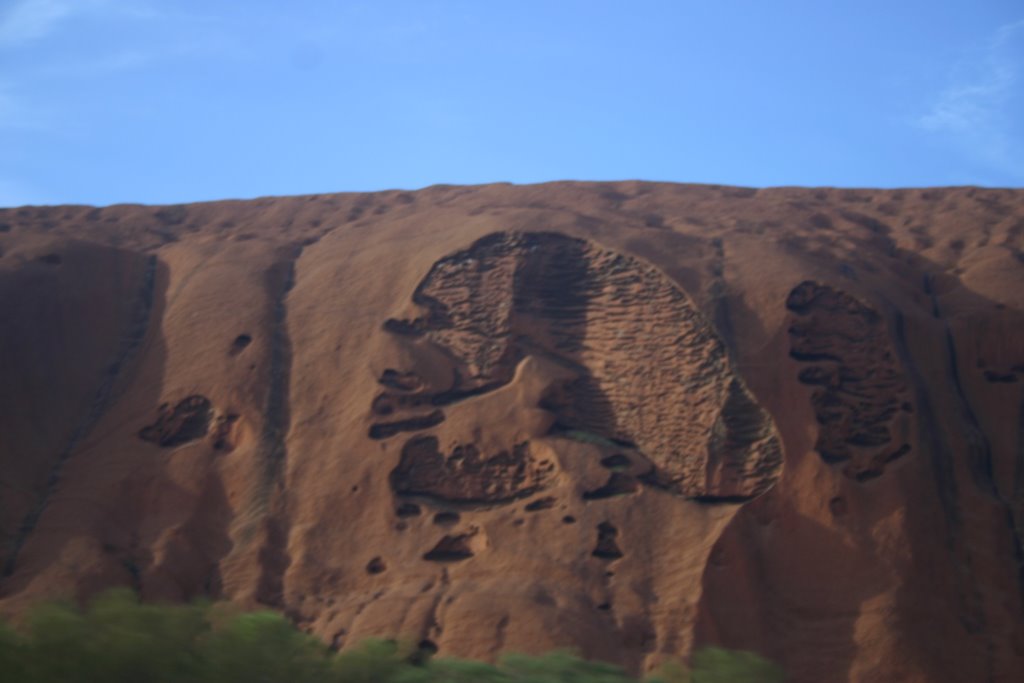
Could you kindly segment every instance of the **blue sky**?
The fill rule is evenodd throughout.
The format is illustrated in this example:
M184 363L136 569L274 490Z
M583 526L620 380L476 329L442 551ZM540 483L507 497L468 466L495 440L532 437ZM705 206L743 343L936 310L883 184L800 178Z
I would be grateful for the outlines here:
M246 0L0 0L0 205L31 203L169 203L232 197L420 187L436 183L533 182L562 179L640 179L749 185L922 186L964 184L1024 187L1024 4L1020 0L678 1L528 0L322 2Z

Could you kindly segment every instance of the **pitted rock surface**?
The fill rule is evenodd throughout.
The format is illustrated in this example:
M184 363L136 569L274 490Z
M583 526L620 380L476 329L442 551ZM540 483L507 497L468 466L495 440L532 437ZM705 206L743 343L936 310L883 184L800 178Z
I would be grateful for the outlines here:
M790 293L786 305L797 316L789 329L792 357L807 365L799 373L799 382L815 387L811 400L820 430L815 447L822 459L831 464L844 464L844 474L862 482L882 475L887 464L907 454L911 446L893 435L894 428L904 424L912 409L905 377L897 362L884 321L875 310L851 296L830 286L804 281Z
M533 458L528 441L517 444L510 450L492 454L482 454L477 447L471 444L456 446L450 454L441 454L437 438L432 436L418 436L408 441L403 448L400 462L390 475L392 487L397 494L424 496L443 501L462 503L499 503L531 495L544 486L553 469L552 462Z
M426 404L445 405L495 390L510 381L517 363L527 354L542 354L575 371L576 379L553 386L541 405L555 414L558 428L593 433L611 441L636 446L656 465L660 485L687 496L706 499L751 497L769 488L778 473L782 457L772 421L732 369L722 340L687 295L658 269L642 261L583 240L555 233L495 233L437 262L413 293L413 301L425 311L419 318L386 321L385 329L395 334L428 339L458 361L454 386L433 390L425 386L413 393L386 392L374 400L375 412L388 414ZM394 388L399 371L390 371L380 384ZM381 431L391 421L371 427Z

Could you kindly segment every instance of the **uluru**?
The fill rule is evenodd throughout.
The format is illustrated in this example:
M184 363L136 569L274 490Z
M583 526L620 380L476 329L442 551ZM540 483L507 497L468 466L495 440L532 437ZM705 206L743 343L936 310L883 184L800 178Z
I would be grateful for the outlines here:
M0 209L0 613L15 616L42 599L89 597L113 586L131 587L146 601L222 600L281 611L298 627L340 650L374 637L410 639L445 655L492 661L502 652L541 653L565 647L641 675L707 644L753 651L780 664L791 681L1010 682L1024 680L1024 191L965 187L910 189L753 188L630 181L430 186L419 191L325 194L172 205L40 206Z

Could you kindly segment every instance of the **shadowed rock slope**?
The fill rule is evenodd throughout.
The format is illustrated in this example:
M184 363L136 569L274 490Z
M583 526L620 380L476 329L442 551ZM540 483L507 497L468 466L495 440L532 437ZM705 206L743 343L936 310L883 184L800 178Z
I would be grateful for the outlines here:
M417 192L324 195L160 207L28 207L0 210L0 560L0 610L15 614L36 599L129 584L149 599L224 598L274 607L338 648L375 635L427 642L444 654L490 659L503 650L538 652L565 646L642 671L706 643L756 650L780 663L795 681L1017 681L1024 678L1024 192L970 188L914 190L749 189L631 182L428 188Z

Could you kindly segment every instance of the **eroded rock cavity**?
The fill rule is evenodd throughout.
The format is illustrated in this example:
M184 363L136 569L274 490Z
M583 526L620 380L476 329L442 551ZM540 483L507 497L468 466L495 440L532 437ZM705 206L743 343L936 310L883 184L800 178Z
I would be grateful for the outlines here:
M589 434L641 450L656 467L649 480L683 495L705 499L741 499L759 494L772 484L780 469L781 453L773 423L730 367L724 344L690 299L659 270L638 260L587 241L553 233L495 233L437 262L414 292L412 300L424 310L417 318L386 321L387 332L440 346L455 364L451 386L432 387L411 372L390 369L379 380L384 392L374 399L374 413L381 415L445 406L495 390L511 381L517 364L528 355L543 356L572 371L575 379L553 383L540 406L556 414L556 429ZM436 441L415 437L407 443L393 481L397 488L425 493L454 487L446 477L481 478L485 462L465 452L438 454ZM538 488L536 477L521 476L506 480L492 493L476 482L458 486L476 497L506 500L531 493ZM370 429L379 438L395 424L410 424L393 418ZM451 458L461 458L461 465L449 465ZM437 481L429 487L410 482Z
M431 497L447 501L463 503L496 503L530 495L542 487L555 467L550 461L531 457L529 442L517 443L511 450L492 454L482 454L476 446L471 444L456 446L451 453L440 453L438 439L433 436L420 436L412 439L404 445L399 465L391 472L391 484L396 493Z
M912 410L906 380L895 359L886 325L878 312L849 295L825 285L806 280L791 291L786 304L796 317L789 329L792 357L806 364L797 376L802 383L816 387L811 399L819 429L815 448L824 461L831 464L844 463L844 474L861 482L881 476L887 464L909 452L911 446L903 440L907 430L907 416Z
M154 423L143 428L139 433L140 438L166 448L173 447L205 437L208 433L214 416L211 402L205 396L193 395L178 402L173 408L167 403L160 406L157 419Z

